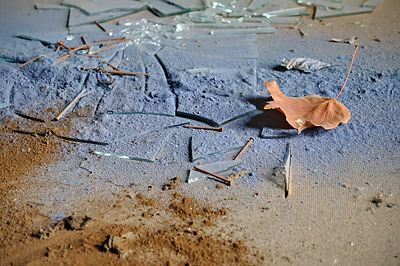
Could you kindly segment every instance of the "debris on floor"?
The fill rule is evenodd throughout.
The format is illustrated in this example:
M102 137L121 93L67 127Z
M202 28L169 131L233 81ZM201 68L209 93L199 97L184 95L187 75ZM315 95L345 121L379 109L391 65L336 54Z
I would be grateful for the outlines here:
M288 58L290 59L284 58L286 59L282 59L281 66L285 67L289 70L293 69L302 71L306 73L310 73L324 68L331 67L332 65L315 59L307 58Z
M218 174L226 172L238 165L242 164L242 161L238 160L233 160L231 161L225 161L213 163L208 164L199 166L200 168L216 174ZM211 176L203 172L201 172L195 169L191 169L189 173L188 181L186 182L190 183L201 180L202 179L207 177Z
M172 190L176 189L179 185L179 177L175 177L168 182L168 183L163 185L162 190Z
M192 162L208 157L212 155L238 150L244 147L244 143L239 137L233 130L227 130L223 132L206 132L208 131L200 132L191 138L191 154Z
M351 44L355 44L357 39L359 38L357 37L351 37L347 38L333 38L330 40L331 42L346 43Z
M279 183L281 183L280 179L281 180L283 180L283 192L284 198L286 198L291 195L292 191L291 185L292 185L291 164L291 153L290 146L289 142L286 146L286 150L281 164L273 169L273 175L277 178Z
M73 215L66 217L63 219L65 228L68 230L83 230L87 225L91 218L85 215L83 215L73 214Z

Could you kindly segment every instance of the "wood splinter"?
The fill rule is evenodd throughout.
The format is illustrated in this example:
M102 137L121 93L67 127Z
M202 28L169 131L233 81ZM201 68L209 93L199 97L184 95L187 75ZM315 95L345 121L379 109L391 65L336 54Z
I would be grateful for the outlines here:
M105 70L104 72L111 74L129 75L143 75L148 76L148 74L147 73L131 72L122 71L112 70ZM102 71L101 69L93 68L89 68L83 67L82 70L84 71L93 70L98 71Z
M102 47L107 46L109 45L118 43L128 41L133 39L128 38L124 38L124 39L117 40L106 43L102 43L101 46Z
M250 138L250 139L246 144L236 156L234 159L235 160L239 159L244 152L254 140L254 138Z
M70 53L66 55L58 58L60 58L60 61L52 65L56 66L60 64L70 57L72 54L70 54Z
M92 21L101 29L105 32L108 32L108 30L103 27L97 20Z
M114 69L114 70L121 71L120 69L110 63L106 61L103 61L103 63L104 63Z
M23 67L34 61L35 61L43 56L44 55L40 55L36 57L20 65L15 68L16 69L22 68Z
M91 53L91 55L93 55L107 50L117 47L117 45L112 45L114 46L107 47L96 51Z
M201 172L208 174L221 180L227 183L228 183L229 186L233 186L232 185L234 181L235 180L230 180L223 177L215 174L206 170L200 168L196 166L194 166L195 169Z
M83 42L87 47L88 50L90 50L90 47L85 37L83 36L81 36L81 38Z
M60 48L60 46L68 50L69 51L72 49L68 47L69 46L64 45L63 41L59 41L55 43L59 45Z
M114 37L116 38L112 38L97 40L92 41L96 43L99 42L104 42L118 40L122 40L126 38L124 37Z
M218 127L212 127L196 126L189 125L185 125L182 127L189 128L197 129L212 130L222 132L224 128L222 127L216 128Z
M85 89L83 89L71 102L55 119L55 120L59 121L68 111L78 100L87 95L93 92L93 90L88 92L87 93Z

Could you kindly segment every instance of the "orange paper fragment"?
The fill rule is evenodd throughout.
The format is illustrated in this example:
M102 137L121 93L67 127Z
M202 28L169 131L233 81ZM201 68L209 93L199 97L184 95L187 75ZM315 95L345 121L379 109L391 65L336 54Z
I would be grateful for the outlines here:
M276 81L264 82L267 89L271 94L273 101L267 102L264 109L277 109L283 113L286 117L287 122L294 128L298 129L298 133L307 128L320 126L326 129L332 129L338 126L339 123L347 123L351 115L350 111L340 102L333 98L323 97L316 95L312 95L301 97L289 97L284 95L280 90Z

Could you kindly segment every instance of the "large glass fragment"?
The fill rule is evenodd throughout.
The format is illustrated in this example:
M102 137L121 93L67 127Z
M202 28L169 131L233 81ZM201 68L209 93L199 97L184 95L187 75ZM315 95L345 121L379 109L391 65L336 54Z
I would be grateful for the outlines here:
M266 17L289 16L308 15L308 9L305 7L300 7L295 1L291 0L271 0L265 5L255 11L248 10L247 8L240 13L231 13L227 15L230 17L258 17L262 16Z
M268 12L262 13L262 16L269 18L276 17L295 16L306 15L308 15L308 9L305 7L298 7L294 8L281 10L279 10Z
M241 164L243 162L240 160L232 160L228 161L225 161L207 164L203 165L199 165L200 168L213 173L218 174L223 173L230 170L234 167ZM189 176L187 182L190 183L195 182L207 177L211 177L210 175L206 174L195 169L191 169L189 173Z
M341 10L344 8L344 4L331 1L327 0L295 0L300 4L301 4L319 7L327 10L330 9L334 9Z
M65 108L82 89L85 83L87 74L82 71L71 71L70 66L64 64L54 67L50 61L42 62L38 60L35 64L32 63L19 70L21 72L31 79L30 85L28 87L20 88L14 97L14 102L17 103L16 112L17 113L23 116L42 121L50 121L56 118L59 113ZM36 95L36 97L26 97L31 93Z
M148 8L158 16L162 17L181 14L187 12L187 11L177 6L170 3L169 1L167 2L160 0L149 0L147 1L146 1Z
M175 101L175 96L170 90L164 71L154 56L142 52L134 45L130 45L124 49L123 57L121 62L117 67L122 70L133 72L149 72L149 76L140 75L134 76L113 76L114 82L112 90L106 91L98 108L98 113L106 113L110 112L115 113L158 114L174 116L176 108Z
M360 14L368 13L372 13L373 9L369 7L361 7L361 5L351 3L347 4L346 4L342 10L326 10L322 8L316 8L316 13L315 11L314 19L320 19L324 18L335 17Z
M105 0L93 0L89 1L73 0L63 0L62 5L72 7L80 10L87 15L96 15L107 12L126 11L135 11L142 10L146 8L146 3L138 1L124 0L115 0L111 1Z
M111 157L125 159L140 161L145 162L154 162L156 158L159 153L163 148L174 132L173 130L160 130L162 131L152 132L145 135L137 136L133 136L125 139L121 142L116 142L111 144L107 146L98 146L92 151L94 154Z
M35 3L35 8L41 10L51 10L64 9L69 8L68 6L64 6L60 4L55 3L51 3L44 2L40 3Z
M259 9L271 2L273 0L253 0L249 6L248 4L247 10L252 11L250 12L255 12Z
M363 7L375 8L383 2L383 0L367 0L364 4L363 2Z
M260 135L261 138L283 138L290 137L298 135L298 133L297 129L280 129L264 127L261 132Z
M139 11L140 10L132 10L116 11L112 11L104 13L89 15L87 15L79 9L71 8L69 14L68 27L75 27L87 24L92 24L94 20L96 20L101 23L104 22L117 18L125 16ZM103 26L108 29L108 25Z
M179 7L180 8L186 10L184 11L189 11L201 10L205 8L202 0L162 0L165 2L173 3L174 5Z
M59 137L67 138L82 142L99 143L105 143L105 145L114 145L124 143L131 138L143 136L151 133L168 130L186 124L187 120L180 118L154 115L122 114L116 114L114 115L101 115L95 119L87 117L83 117L78 119L72 118L69 122L73 126L65 125L62 119L56 125Z
M241 149L244 145L242 139L232 130L225 130L227 131L220 132L200 131L195 135L191 139L191 158L192 162L208 157L212 155L218 154Z
M75 47L82 44L82 42L81 41L77 42L72 43L67 40L66 39L68 35L68 29L63 30L55 32L44 32L28 33L30 32L24 33L19 33L15 35L15 37L35 41L39 41L44 44L46 45L50 45L50 44L54 45L58 41L64 41L66 45L68 45L72 47Z
M218 126L222 125L249 114L256 110L255 106L246 99L254 95L254 91L248 88L256 86L256 64L257 60L254 58L239 58L252 56L250 54L238 52L235 47L241 47L242 51L251 51L254 44L250 43L243 46L243 44L229 46L219 45L219 43L210 44L208 50L202 47L208 47L207 42L202 46L202 38L196 41L192 40L187 40L187 44L192 42L200 45L195 46L189 50L182 49L178 50L170 48L164 48L157 55L164 66L170 79L175 85L174 91L178 101L176 115L192 118L205 122L211 125ZM195 72L205 73L205 75L196 75ZM218 70L220 73L211 73L212 70ZM219 49L224 46L226 49ZM214 49L217 53L213 54Z

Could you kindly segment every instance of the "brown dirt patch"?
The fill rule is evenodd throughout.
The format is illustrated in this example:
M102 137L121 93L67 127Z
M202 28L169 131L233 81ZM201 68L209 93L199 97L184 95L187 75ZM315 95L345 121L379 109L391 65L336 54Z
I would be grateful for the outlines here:
M0 250L10 244L16 241L20 241L30 235L30 227L33 223L34 217L38 215L34 209L23 206L14 198L13 194L21 194L24 189L28 184L26 182L28 176L32 174L34 170L52 163L61 157L60 152L67 146L61 140L50 134L36 135L13 133L14 130L18 130L20 125L27 124L33 129L41 123L33 121L27 121L21 118L9 117L0 123L0 201L4 203L0 207L0 215L1 219L0 228ZM46 220L44 217L38 219Z

